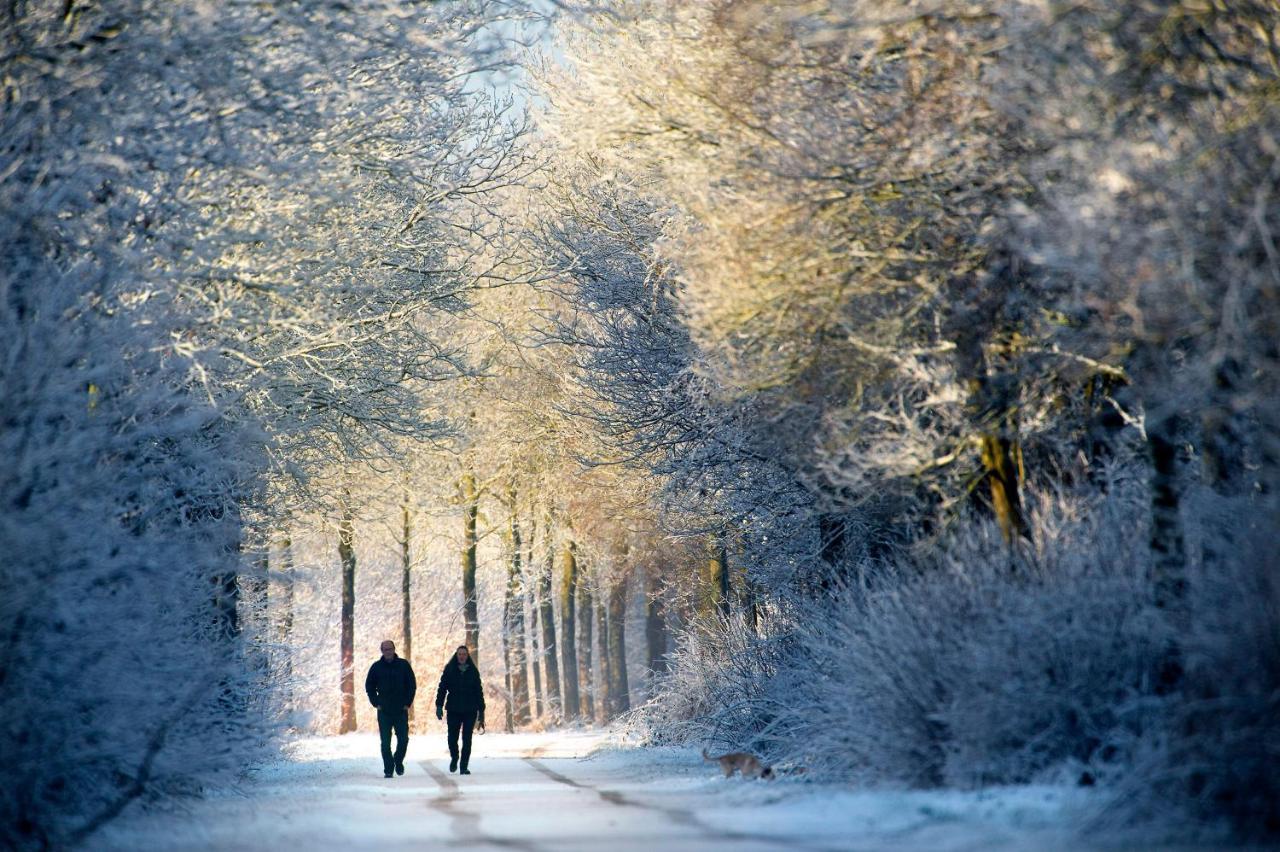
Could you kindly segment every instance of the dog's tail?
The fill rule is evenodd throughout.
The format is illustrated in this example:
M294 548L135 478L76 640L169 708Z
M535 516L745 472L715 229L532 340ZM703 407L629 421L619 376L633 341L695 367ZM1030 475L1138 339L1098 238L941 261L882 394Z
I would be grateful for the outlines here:
M709 755L705 747L703 747L701 751L702 758L706 761L710 762L719 759Z

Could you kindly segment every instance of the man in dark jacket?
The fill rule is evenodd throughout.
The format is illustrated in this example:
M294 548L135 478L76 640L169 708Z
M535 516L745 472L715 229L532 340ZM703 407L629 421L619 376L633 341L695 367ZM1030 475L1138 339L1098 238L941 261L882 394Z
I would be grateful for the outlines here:
M440 679L436 697L436 714L438 719L444 717L447 695L447 734L449 751L451 756L450 773L460 769L460 774L471 774L468 767L471 750L473 729L477 726L483 732L485 728L484 716L485 704L482 683L476 667L471 661L468 648L464 645L457 647L455 654L445 666ZM459 762L458 736L461 732L461 753Z
M382 657L373 663L366 678L365 689L371 704L376 707L385 777L391 779L393 771L403 776L408 739L408 711L413 702L416 691L416 678L408 661L396 655L394 643L386 639L380 646ZM392 729L396 732L397 746L393 756L390 746Z

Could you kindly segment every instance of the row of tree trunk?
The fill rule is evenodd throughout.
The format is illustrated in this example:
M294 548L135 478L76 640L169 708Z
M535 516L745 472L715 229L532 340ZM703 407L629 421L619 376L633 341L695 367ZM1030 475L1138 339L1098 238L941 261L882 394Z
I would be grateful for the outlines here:
M583 720L603 723L630 709L625 626L628 578L625 573L612 580L585 570L570 528L559 548L560 568L556 577L554 519L544 517L544 559L535 563L536 521L530 521L527 537L519 515L512 507L507 531L510 557L502 609L503 688L507 699L504 715L509 730L535 722L550 724ZM338 524L338 553L341 566L340 669L340 734L356 730L354 659L355 549L354 511L345 502ZM476 587L479 490L473 477L461 481L463 532L461 559L465 642L479 660L479 611ZM661 571L646 573L644 627L646 669L651 676L663 673L668 665L669 626ZM731 610L730 567L725 537L716 534L709 541L703 613L728 618ZM401 657L412 660L413 632L411 602L413 516L406 482L401 520ZM279 647L288 649L292 630L293 604L291 541L286 533L281 541L282 614L274 634ZM757 605L747 582L737 603L754 629L758 617ZM291 668L286 650L282 670L288 682ZM513 490L507 494L507 506L517 506ZM261 576L265 588L267 573L264 554ZM262 589L260 605L265 609L266 588ZM249 588L248 599L258 599Z
M585 572L570 527L559 549L560 571L554 587L556 555L554 518L544 518L545 557L539 566L534 557L537 524L531 523L527 540L520 522L514 492L507 493L511 512L509 524L510 560L504 599L503 659L508 700L507 715L511 728L537 721L549 723L583 720L602 722L630 709L630 692L626 667L625 624L626 576L611 580ZM665 624L647 627L647 632L662 639L661 654L665 655ZM560 621L557 632L556 615L557 603ZM532 622L526 626L526 610Z
M584 571L570 528L560 548L559 584L553 589L556 555L554 519L549 513L544 520L544 560L535 564L536 521L530 521L528 537L524 536L513 491L508 493L510 560L504 594L502 642L503 686L508 699L505 714L509 729L536 721L546 724L584 720L603 723L630 709L630 689L626 664L625 626L628 585L626 573L611 579ZM354 659L355 550L354 511L344 502L338 529L338 553L341 565L340 665L340 734L356 730ZM481 658L477 588L478 508L480 491L473 476L465 475L460 483L464 539L461 554L464 639L478 664ZM645 636L648 666L655 673L666 666L668 630L657 574L653 574L646 592ZM407 488L401 511L401 656L411 661L412 646L410 545L413 529ZM557 636L557 603L561 617Z

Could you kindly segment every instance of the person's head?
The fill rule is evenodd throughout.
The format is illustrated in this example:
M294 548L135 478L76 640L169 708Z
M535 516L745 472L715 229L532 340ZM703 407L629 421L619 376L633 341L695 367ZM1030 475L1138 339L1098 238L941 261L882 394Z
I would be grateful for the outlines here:
M395 656L395 644L390 640L384 640L379 647L383 658L387 660L392 660Z
M455 654L455 658L458 664L460 665L468 663L470 655L469 650L464 644L457 647Z

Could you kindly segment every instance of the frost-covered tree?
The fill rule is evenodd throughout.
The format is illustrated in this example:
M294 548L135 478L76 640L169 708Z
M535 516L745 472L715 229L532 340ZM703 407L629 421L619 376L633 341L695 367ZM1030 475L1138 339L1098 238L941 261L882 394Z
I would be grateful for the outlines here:
M750 2L681 4L620 4L618 17L593 20L565 36L570 75L549 79L555 129L575 150L603 150L604 167L630 173L658 205L669 199L681 214L663 229L662 254L683 286L678 299L700 353L700 371L716 379L716 394L751 398L785 433L786 462L821 506L822 538L839 550L840 507L871 499L860 475L877 480L874 492L886 499L885 482L896 479L907 496L954 468L956 459L976 458L979 429L966 426L967 381L981 378L983 364L965 362L949 324L948 281L982 265L986 249L979 238L1009 188L999 155L1014 147L997 115L976 90L984 61L957 47L957 35L981 36L987 24L931 23L927 12L885 4L838 4L820 13ZM998 433L1007 414L983 404L974 419Z
M261 695L260 668L241 662L243 626L261 633L259 597L266 593L258 551L295 501L279 483L306 481L337 456L380 456L399 436L433 434L440 416L423 398L428 384L461 369L442 332L447 314L474 281L448 229L468 224L467 198L520 173L508 141L518 132L482 94L464 91L468 71L490 63L482 24L515 8L481 1L429 8L401 2L265 4L127 3L15 3L0 16L4 97L0 101L0 323L4 326L3 547L14 556L5 566L5 789L0 814L6 845L61 845L85 837L142 795L191 789L220 770L241 768L268 728L248 690ZM442 210L454 200L460 205L442 226Z
M795 637L753 636L744 621L706 637L686 633L664 696L705 726L804 763L812 759L781 696L795 697L786 654L825 671L835 686L810 700L855 711L822 727L846 732L826 753L918 783L974 778L1018 780L1078 761L1164 795L1202 816L1226 809L1242 831L1275 831L1261 804L1273 787L1250 754L1273 733L1274 643L1253 638L1274 630L1274 586L1254 542L1274 535L1274 292L1276 4L1073 4L856 1L815 4L635 1L585 9L562 29L558 53L540 82L554 176L528 242L560 272L565 306L555 332L577 355L572 376L582 389L575 415L604 438L598 458L635 464L660 478L667 517L731 534L770 605L809 598L786 614ZM1049 628L1067 652L1037 670L1020 666L1010 635L1042 636ZM963 685L1001 679L1027 684L1026 702L999 710ZM1249 602L1230 607L1241 627L1213 643L1225 583L1250 588ZM1050 729L1035 754L1012 745L1021 735L984 726L982 718ZM1194 710L1209 696L1231 710L1238 748ZM1064 683L1090 698L1086 734ZM1138 619L1152 625L1142 642L1128 632ZM1134 700L1159 711L1129 715ZM962 744L991 743L984 758ZM660 736L683 729L658 721Z

